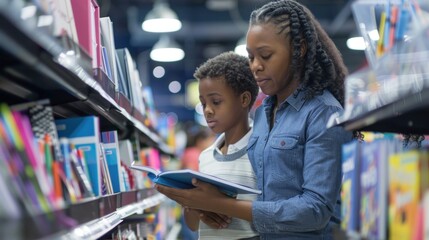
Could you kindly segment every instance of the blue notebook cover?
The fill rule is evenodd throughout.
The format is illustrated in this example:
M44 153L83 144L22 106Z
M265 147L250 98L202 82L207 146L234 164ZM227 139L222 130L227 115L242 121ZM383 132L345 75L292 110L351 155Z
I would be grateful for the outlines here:
M192 181L193 178L197 178L198 180L206 182L216 186L220 189L219 190L230 196L235 196L238 194L261 194L261 191L257 189L251 188L247 186L231 182L227 180L203 173L189 169L174 170L170 171L161 172L157 170L147 166L137 165L131 165L130 168L142 171L147 172L148 176L154 183L163 185L175 188L184 189L189 189L194 188Z
M100 157L99 146L100 142L99 119L95 116L89 116L85 117L81 117L64 119L55 120L59 138L65 137L69 139L70 143L74 144L76 148L83 151L88 170L89 170L89 176L94 193L96 196L100 196L101 192L100 175L100 165L99 161Z
M376 140L362 145L361 169L360 196L360 223L360 232L362 237L369 239L386 239L387 219L388 192L387 190L388 178L387 173L388 166L386 153L388 141L384 140Z
M341 216L342 214L341 228L348 232L352 232L357 233L360 229L360 193L360 151L360 147L361 143L358 141L353 141L342 146L342 171L343 175L341 195Z
M105 157L107 162L109 172L112 184L113 190L116 193L126 190L125 189L121 168L119 150L119 145L117 133L116 131L109 131L107 132L102 132L101 136L102 138L102 142L104 146Z

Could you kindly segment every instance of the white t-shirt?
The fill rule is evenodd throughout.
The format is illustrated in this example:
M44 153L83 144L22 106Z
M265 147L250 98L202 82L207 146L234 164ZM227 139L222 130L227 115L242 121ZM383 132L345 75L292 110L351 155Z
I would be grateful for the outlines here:
M247 146L252 130L251 130L236 143L228 146L228 150L226 155L223 155L219 148L224 142L224 134L220 135L216 140L213 145L204 150L200 155L199 160L199 170L204 173L210 174L227 180L254 188L256 188L256 178L247 155ZM224 240L229 239L237 239L254 237L259 235L252 227L251 223L245 220L234 218L227 228L221 229L214 229L200 221L199 232L200 239L220 239ZM236 199L255 200L257 196L254 194L238 194Z

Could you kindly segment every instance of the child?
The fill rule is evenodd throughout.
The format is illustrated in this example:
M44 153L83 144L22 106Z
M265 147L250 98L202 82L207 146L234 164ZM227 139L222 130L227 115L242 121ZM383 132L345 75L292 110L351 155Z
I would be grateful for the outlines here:
M202 151L208 147L213 144L214 140L216 139L216 135L209 129L201 126L196 128L199 130L194 130L195 126L189 129L187 146L186 147L181 158L181 169L189 169L197 171L199 170L199 157ZM182 214L181 219L182 226L181 231L182 239L191 240L198 239L198 232L195 232L188 228L185 222L184 216Z
M213 145L204 150L199 157L199 171L255 188L256 186L256 179L247 155L247 144L252 131L249 122L249 113L258 93L258 87L250 70L248 59L232 52L226 52L208 60L197 69L194 76L199 82L199 96L208 126L214 133L221 134ZM210 238L217 239L246 239L258 236L248 221L235 218L229 219L223 215L188 209L184 212L187 225L194 231L199 228L200 239L206 239ZM238 194L237 199L254 200L257 195L246 194L242 195ZM218 222L218 218L224 219Z

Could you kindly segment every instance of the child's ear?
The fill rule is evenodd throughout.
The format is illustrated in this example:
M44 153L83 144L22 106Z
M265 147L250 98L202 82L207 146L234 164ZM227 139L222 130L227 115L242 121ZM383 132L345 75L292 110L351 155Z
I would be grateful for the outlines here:
M243 107L248 107L250 103L251 99L251 95L249 91L246 91L242 93L240 99L241 103Z

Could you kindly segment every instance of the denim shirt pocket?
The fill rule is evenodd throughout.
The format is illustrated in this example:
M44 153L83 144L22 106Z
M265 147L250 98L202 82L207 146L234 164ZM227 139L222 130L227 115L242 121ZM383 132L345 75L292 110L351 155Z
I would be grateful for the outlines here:
M288 135L276 135L272 137L271 142L271 147L276 149L283 150L288 149L292 149L297 145L298 141L298 136Z
M292 179L296 178L297 170L298 172L297 165L298 167L297 161L299 161L303 158L299 147L299 137L295 135L282 134L278 134L273 136L270 140L271 154L272 171L273 177L275 181L284 182L286 185Z

